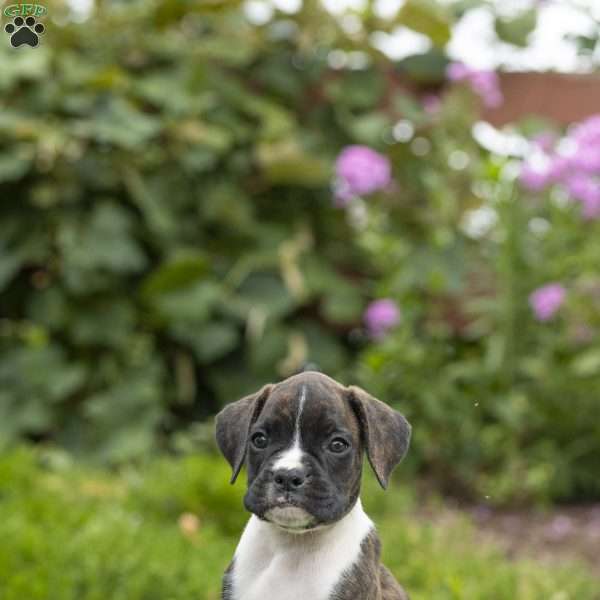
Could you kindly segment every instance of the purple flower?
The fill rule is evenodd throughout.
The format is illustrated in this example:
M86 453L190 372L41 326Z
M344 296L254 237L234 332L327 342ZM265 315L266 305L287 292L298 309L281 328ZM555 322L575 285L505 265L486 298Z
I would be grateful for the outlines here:
M585 201L582 201L582 207L583 205L582 214L585 220L592 220L600 218L600 194L598 188L596 188L596 192L592 195L588 197Z
M497 73L491 70L482 70L474 69L460 62L449 63L446 72L449 81L458 82L464 81L469 83L473 91L480 96L486 107L493 108L498 107L503 101L503 96L500 87L500 82Z
M600 179L588 176L587 174L579 172L575 172L568 177L565 182L566 189L574 200L581 202L582 206L582 213L585 219L592 219L600 217Z
M600 219L600 115L594 115L571 128L567 135L557 143L553 142L550 134L543 134L532 140L533 152L522 165L520 179L523 187L533 191L540 191L553 184L559 184L565 189L572 200L581 203L583 218L588 219Z
M569 160L559 155L552 155L539 151L534 151L530 158L522 163L519 178L521 183L526 189L536 192L541 191L551 184L561 181L570 164Z
M570 137L583 146L593 146L600 143L600 114L591 116L575 126L570 134Z
M429 94L422 98L423 108L425 112L431 115L435 115L440 111L442 104L440 97L435 94Z
M600 115L593 115L572 128L567 139L569 140L572 146L572 152L570 159L573 166L577 169L590 174L600 174Z
M389 299L379 299L370 303L364 314L364 320L370 336L375 339L381 339L391 329L399 323L401 318L401 313L399 308L393 300Z
M529 297L529 303L534 312L536 319L543 322L551 319L565 301L566 295L566 290L562 284L558 283L549 283L535 290Z
M468 66L463 63L459 62L453 62L448 65L446 70L446 74L449 80L455 82L464 81L469 77L472 72Z
M484 70L480 71L473 71L469 79L473 90L480 96L487 107L494 108L502 104L503 98L502 94L500 90L500 85L498 75L493 71Z
M549 155L550 160L549 171L548 177L552 183L557 183L563 180L566 174L568 173L571 166L569 159L561 155L557 154L555 155Z
M588 174L600 173L600 141L597 147L576 146L574 154L569 157L569 163L573 168Z
M543 132L538 134L531 139L532 144L543 152L545 153L549 153L553 150L556 143L556 138L554 134L550 132Z
M522 186L531 191L537 192L545 189L550 182L551 181L549 164L537 164L533 161L522 163L519 178Z
M391 181L391 166L388 158L366 146L352 145L343 149L336 161L335 169L336 173L336 183L335 187L336 205L345 206L353 197L367 195L388 186Z
M565 181L565 184L568 191L573 198L584 203L593 200L600 194L600 182L594 178L580 172L576 172L568 176Z

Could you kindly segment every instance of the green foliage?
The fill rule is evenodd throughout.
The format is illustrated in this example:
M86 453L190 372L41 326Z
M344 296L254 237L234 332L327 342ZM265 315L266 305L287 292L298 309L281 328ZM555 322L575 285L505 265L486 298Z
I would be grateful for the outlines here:
M435 46L443 47L450 40L451 34L451 21L449 16L435 0L408 0L402 7L398 15L398 22L405 26L428 36Z
M96 600L107 597L123 600L183 599L218 600L222 573L229 562L247 516L241 505L242 484L232 487L228 484L229 472L224 460L209 456L151 462L114 473L73 464L67 454L55 451L34 452L22 449L5 453L0 459L0 594L4 600L76 600ZM373 477L366 478L365 507L375 519L381 532L385 561L416 600L482 600L492 597L501 600L536 600L558 595L564 599L595 600L598 584L580 565L565 565L558 569L528 561L513 562L503 558L497 549L476 543L467 521L432 524L412 515L414 500L396 484L386 494L377 488Z
M526 47L528 42L529 36L534 30L537 24L537 12L534 8L523 12L514 18L508 19L497 16L495 20L495 29L496 33L501 40L512 44L516 46Z
M507 166L495 170L488 180L489 193L478 201L497 220L484 232L448 231L439 220L431 230L439 236L428 245L409 243L412 232L404 228L404 235L386 233L394 213L373 205L369 226L362 232L363 240L380 262L380 294L395 297L404 308L404 323L383 342L364 351L361 362L361 381L371 390L402 407L415 426L413 454L417 469L426 471L453 492L472 493L497 504L539 498L598 497L597 465L600 458L600 426L596 417L600 387L597 334L600 312L591 293L594 269L585 258L599 253L598 224L582 222L577 208L548 199L540 203L518 195ZM527 300L533 289L550 281L561 281L569 288L567 303L550 322L537 322ZM448 204L460 198L449 193L444 196ZM548 225L541 233L534 228L538 222ZM391 265L393 260L401 261L401 269Z
M292 372L309 360L347 383L360 383L406 412L416 426L411 468L436 476L450 487L495 499L599 497L597 466L600 459L597 278L598 224L580 222L571 205L504 196L503 166L485 154L470 136L477 108L467 89L447 90L439 113L430 115L419 100L441 83L448 60L443 49L457 15L479 4L476 0L445 5L432 1L406 1L396 15L382 23L367 6L355 31L349 33L316 2L305 2L296 14L278 12L264 25L250 25L239 2L138 1L101 3L84 23L72 20L63 2L49 4L50 22L39 49L0 47L0 296L0 439L53 440L72 451L110 463L122 463L160 448L193 444L179 432L215 413L224 404ZM332 206L332 167L339 150L350 143L365 143L391 157L396 187L342 211ZM377 343L365 337L360 318L368 301L377 297L394 297L402 307L403 324L389 339ZM432 40L432 49L394 64L371 44L373 32L390 32L400 25L424 33ZM557 279L569 282L572 290L566 310L551 324L534 323L526 297L538 285ZM525 43L535 15L525 12L515 24L498 21L498 33L512 43ZM464 225L475 209L491 209L499 221L481 236L466 234ZM396 141L393 128L400 119L410 120L414 139ZM409 86L396 86L399 74L411 78Z
M54 438L72 450L116 462L143 454L190 421L213 413L224 403L297 368L315 355L333 373L347 362L346 341L326 324L355 322L367 297L356 288L350 309L340 304L340 291L352 287L340 273L351 268L355 259L350 230L331 205L329 186L333 157L348 138L354 117L371 114L382 93L369 90L372 79L381 79L377 70L358 72L340 72L335 116L326 95L327 53L313 53L318 33L301 19L318 16L330 30L318 42L332 48L341 36L333 19L312 8L297 16L298 35L274 39L273 27L250 27L235 3L180 4L158 1L102 5L83 24L63 19L65 8L59 2L48 7L54 18L41 47L20 53L2 44L2 101L0 159L2 329L0 333L0 430L3 437ZM315 264L321 260L331 269L329 279L312 285L300 263ZM313 106L315 93L323 98Z

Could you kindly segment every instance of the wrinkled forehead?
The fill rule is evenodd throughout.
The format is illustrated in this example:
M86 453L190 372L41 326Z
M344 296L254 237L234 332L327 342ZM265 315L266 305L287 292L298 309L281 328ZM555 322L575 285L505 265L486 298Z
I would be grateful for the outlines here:
M317 428L323 432L347 429L351 434L358 435L358 425L354 414L346 398L345 388L333 380L325 376L318 374L307 373L292 377L276 385L267 400L256 425L268 425L283 428L291 434L298 425L302 431L313 431Z

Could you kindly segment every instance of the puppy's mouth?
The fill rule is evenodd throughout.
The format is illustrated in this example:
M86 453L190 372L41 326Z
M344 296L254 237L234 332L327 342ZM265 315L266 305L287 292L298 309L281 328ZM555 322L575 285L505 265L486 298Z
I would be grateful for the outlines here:
M294 532L304 532L313 529L315 525L315 519L312 515L302 508L288 501L281 499L276 502L274 506L265 512L264 519L287 531Z

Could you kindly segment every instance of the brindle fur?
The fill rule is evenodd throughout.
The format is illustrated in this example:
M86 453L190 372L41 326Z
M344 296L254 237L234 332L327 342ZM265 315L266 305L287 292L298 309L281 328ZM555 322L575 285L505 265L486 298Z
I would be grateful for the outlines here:
M236 559L232 560L224 574L222 582L222 593L221 600L233 600L232 581L232 574L234 566L235 560Z
M342 579L331 595L329 600L409 600L407 594L396 581L387 568L380 563L381 544L377 533L373 530L363 541L361 545L361 556L349 572L343 575Z

